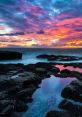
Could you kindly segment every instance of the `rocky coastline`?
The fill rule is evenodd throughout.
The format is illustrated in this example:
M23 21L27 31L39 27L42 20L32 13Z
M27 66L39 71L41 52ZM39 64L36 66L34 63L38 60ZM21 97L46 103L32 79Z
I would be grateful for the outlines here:
M71 78L75 77L76 79L76 80L71 82L68 86L65 87L61 93L61 96L65 99L60 103L59 108L60 108L65 111L52 111L47 113L46 117L82 117L82 111L81 113L82 107L82 105L74 104L75 101L82 103L82 73L81 73L77 71L71 71L67 69L61 70L55 65L63 65L64 67L69 66L71 66L75 68L82 68L82 63L74 63L70 64L66 63L52 63L38 62L40 63L24 65L25 64L0 64L0 117L20 117L21 113L24 113L27 109L28 111L28 103L30 103L33 101L32 96L36 89L39 88L39 85L43 79L48 78L51 76L49 75L53 75L57 77L64 78L70 77ZM75 111L75 113L72 112ZM68 116L65 115L69 114L68 115Z

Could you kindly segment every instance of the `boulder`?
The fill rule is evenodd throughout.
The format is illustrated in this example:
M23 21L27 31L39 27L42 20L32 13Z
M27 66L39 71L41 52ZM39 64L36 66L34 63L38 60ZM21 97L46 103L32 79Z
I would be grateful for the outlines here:
M65 69L61 71L60 72L59 76L63 78L70 77L71 75L71 71L67 69Z
M77 116L78 117L79 116L80 117L82 114L82 106L77 104L75 104L72 102L68 100L64 100L59 104L59 108L63 109L70 112L71 113L76 117Z
M64 88L61 94L62 97L76 101L78 101L82 102L82 82L81 82L77 80L73 81L69 84L69 85Z

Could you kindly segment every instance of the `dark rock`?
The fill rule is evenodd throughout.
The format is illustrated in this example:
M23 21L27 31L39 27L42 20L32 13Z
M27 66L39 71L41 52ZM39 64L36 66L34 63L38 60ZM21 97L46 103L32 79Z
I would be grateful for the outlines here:
M24 89L20 91L16 94L16 98L20 99L21 100L27 99L25 98L28 96L32 96L33 92L37 89L34 87L30 87L26 89Z
M16 85L18 86L15 86L11 88L7 91L7 93L10 97L16 95L16 93L20 91L22 88L20 85Z
M80 73L77 71L72 71L71 74L72 77L75 77L79 79L80 80L82 80L82 73Z
M62 78L67 77L71 76L71 71L67 69L63 69L65 70L60 71L60 75L58 76L64 77Z
M37 58L42 59L46 59L50 61L58 60L59 61L68 61L81 60L82 58L81 57L71 56L58 55L46 55L45 54L37 56Z
M5 90L11 88L11 87L16 85L16 81L15 83L12 79L10 80L5 80L0 82L0 91Z
M43 77L47 74L47 70L44 68L36 68L35 72L38 76Z
M54 73L55 75L55 73L59 73L60 71L60 69L56 67L52 67L52 69L50 71Z
M14 77L12 76L13 81L17 82L18 83L22 83L26 81L28 81L30 84L30 82L36 75L36 74L32 72L27 72L25 71L21 73L18 73L17 78L15 75ZM31 83L32 83L32 82L31 81Z
M25 70L29 72L35 72L35 68L36 68L35 64L28 64L30 65L25 65L24 67L24 71Z
M13 106L11 105L9 105L3 109L0 114L0 117L10 117L13 109Z
M28 106L26 105L27 104L21 101L17 101L14 106L14 111L21 112L23 112L27 110L28 108Z
M43 58L43 59L48 57L50 55L44 54L42 55L38 55L37 58Z
M78 101L82 102L82 82L81 82L77 80L73 81L72 80L72 84L71 82L67 87L64 88L61 94L61 96L65 98L75 100L73 101Z
M58 111L51 111L47 113L46 117L75 117L73 116L72 115L72 114L68 112Z
M39 62L34 65L37 67L44 68L48 70L50 70L52 67L52 63L40 62Z
M73 104L73 102L66 100L65 100L61 102L59 106L59 108L69 111L71 113L76 117L77 116L78 117L79 116L80 117L82 114L82 106L81 105Z
M10 60L21 59L22 57L22 53L18 52L15 52L11 51L13 52L9 51L0 51L0 60Z

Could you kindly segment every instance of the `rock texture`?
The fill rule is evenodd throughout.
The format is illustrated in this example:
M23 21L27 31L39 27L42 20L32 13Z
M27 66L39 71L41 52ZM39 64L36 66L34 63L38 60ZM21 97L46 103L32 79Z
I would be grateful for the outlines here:
M65 70L61 71L60 70L60 69L54 66L56 65L55 63L51 63L39 62L40 63L26 65L20 64L0 64L0 117L13 117L14 114L14 117L19 117L16 115L20 115L18 116L21 117L21 113L26 111L28 108L27 104L33 102L32 95L34 92L36 90L43 79L46 78L50 77L50 75L65 77L65 78L69 77L73 77L75 76L78 80L73 81L71 84L70 84L64 89L63 90L61 94L63 98L70 99L76 101L82 102L82 84L81 73L72 71ZM65 104L67 103L63 102L60 107L65 110L69 111L70 112L61 112L57 111L53 112L49 112L46 117L73 117L71 111L68 109L72 107L74 108L73 109L78 109L74 107L71 103ZM78 64L78 67L82 68L82 64ZM69 64L64 64L65 66ZM76 66L75 64L72 65ZM73 116L76 117L78 116ZM79 108L81 108L80 106ZM68 113L68 116L67 115Z

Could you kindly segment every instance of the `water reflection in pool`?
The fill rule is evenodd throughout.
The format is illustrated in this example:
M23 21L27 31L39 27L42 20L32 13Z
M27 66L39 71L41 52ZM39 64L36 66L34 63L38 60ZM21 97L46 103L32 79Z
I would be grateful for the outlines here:
M34 94L33 95L33 101L30 105L29 103L29 108L25 114L24 113L23 117L45 117L46 113L51 110L58 110L58 106L59 104L63 99L61 96L61 92L64 87L72 81L76 79L74 78L65 78L67 79L63 78L59 78L52 76L50 78L44 79L40 85L40 88L36 90Z
M76 71L82 73L82 68L75 68L72 66L68 66L64 67L64 65L55 65L55 67L59 68L61 70L67 69L71 71Z

